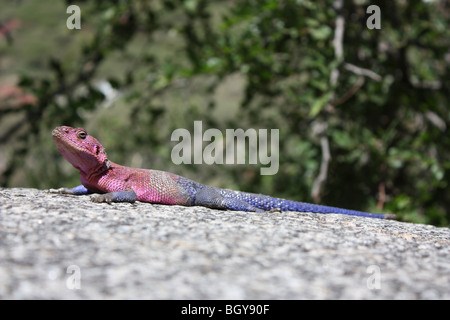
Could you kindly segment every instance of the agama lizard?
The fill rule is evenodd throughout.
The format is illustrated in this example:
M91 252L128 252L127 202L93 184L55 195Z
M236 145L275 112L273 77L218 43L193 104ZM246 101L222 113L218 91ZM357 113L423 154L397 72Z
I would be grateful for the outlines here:
M49 189L50 192L78 195L100 193L91 197L94 202L133 202L137 201L170 205L201 206L218 209L259 212L268 211L289 211L323 213L333 213L376 218L394 218L396 215L386 214L376 214L281 199L259 194L235 191L207 186L184 177L171 173L157 170L139 169L123 166L110 161L102 145L84 129L65 126L56 127L52 132L53 138L60 152L74 167L80 171L82 185L72 188Z

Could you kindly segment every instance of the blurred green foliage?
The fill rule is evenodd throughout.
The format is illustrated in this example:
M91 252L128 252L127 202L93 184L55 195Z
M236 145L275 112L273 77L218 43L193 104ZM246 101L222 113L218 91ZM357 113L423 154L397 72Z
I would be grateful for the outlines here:
M37 103L11 107L0 101L0 128L1 157L5 158L0 184L4 186L24 185L44 188L74 185L79 182L77 173L58 153L51 140L51 130L58 125L82 126L99 139L106 148L112 161L127 165L172 171L206 184L267 194L291 199L375 212L394 212L406 221L448 225L450 202L450 160L449 112L450 50L449 8L447 1L344 1L341 9L338 1L264 0L215 1L195 0L124 1L119 0L42 2L40 6L49 7L35 15L32 0L2 12L0 19L19 17L23 23L12 44L1 43L0 59L13 55L24 64L9 72L20 75L19 86L37 97ZM203 130L210 128L276 128L280 129L280 170L275 176L261 176L256 165L201 165L175 166L170 159L170 152L175 143L170 141L171 132L178 127L192 130L194 120L203 120ZM79 5L82 12L82 30L67 30L65 9L70 3ZM381 8L381 29L368 30L366 9L372 3ZM324 141L328 143L331 158L322 182L318 183L319 172L323 169ZM28 30L44 30L38 43L26 36ZM342 40L336 39L338 18L344 19ZM17 48L22 38L30 41L27 54ZM111 99L100 86L106 83L117 95ZM336 45L342 48L342 57L336 53ZM318 186L318 192L312 195L313 185Z

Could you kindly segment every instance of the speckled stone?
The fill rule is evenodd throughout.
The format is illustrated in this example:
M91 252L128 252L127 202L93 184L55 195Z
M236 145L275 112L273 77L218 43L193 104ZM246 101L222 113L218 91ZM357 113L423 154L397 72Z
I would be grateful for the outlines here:
M262 213L214 210L202 207L192 207L153 205L143 202L107 204L92 203L87 196L76 196L52 194L36 189L15 188L11 189L0 189L0 299L300 299L450 299L450 229L433 226L341 215L286 212Z

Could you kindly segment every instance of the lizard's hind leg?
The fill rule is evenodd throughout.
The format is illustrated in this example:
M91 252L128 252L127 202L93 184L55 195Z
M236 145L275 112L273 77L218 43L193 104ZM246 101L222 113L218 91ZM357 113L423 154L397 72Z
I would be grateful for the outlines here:
M264 210L257 208L242 200L224 197L216 188L206 186L197 192L195 198L194 205L203 206L210 208L216 209L233 210L239 211L260 212L264 212Z

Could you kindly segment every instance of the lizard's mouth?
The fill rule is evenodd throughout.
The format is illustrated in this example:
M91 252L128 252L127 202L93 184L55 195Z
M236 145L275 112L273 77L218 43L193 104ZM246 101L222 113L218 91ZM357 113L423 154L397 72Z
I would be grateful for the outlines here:
M63 127L56 127L52 132L52 136L55 138L61 139L61 138L64 134L68 134L68 132L66 129L65 131Z
M53 137L61 135L60 134L60 129L62 128L58 127L55 127L57 128L53 129L52 134Z
M74 165L79 165L80 157L86 158L85 157L92 154L88 149L80 145L75 136L74 137L71 133L72 128L63 126L55 128L52 132L53 139L57 147L60 152L68 161Z
M73 147L77 147L76 145L70 138L67 134L67 131L64 130L64 127L57 127L52 131L52 135L55 142L58 147L67 146Z
M77 137L76 130L81 130L87 135L84 129L75 129L65 126L61 126L55 128L52 132L53 139L59 151L73 166L86 174L92 171L97 172L101 168L105 170L109 169L110 163L104 150L98 141L88 135L89 139Z

